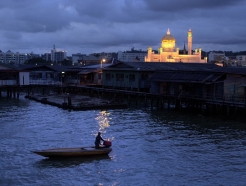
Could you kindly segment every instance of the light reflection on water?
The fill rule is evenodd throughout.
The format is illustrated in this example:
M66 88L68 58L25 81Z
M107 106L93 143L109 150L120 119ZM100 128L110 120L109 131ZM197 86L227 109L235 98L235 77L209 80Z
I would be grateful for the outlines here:
M110 122L109 119L110 112L103 111L99 112L99 113L95 119L98 121L99 126L99 130L96 132L100 131L101 132L106 132L106 131L105 129L109 127L110 127L109 122Z
M97 185L244 185L246 176L246 130L243 122L207 117L170 111L132 110L86 111L69 112L58 108L23 99L18 100L13 99L7 100L0 99L0 135L1 139L0 148L0 185L51 185ZM61 159L49 160L31 153L32 150L59 147L77 147L94 145L94 138L98 131L102 132L104 138L113 140L113 151L106 157Z

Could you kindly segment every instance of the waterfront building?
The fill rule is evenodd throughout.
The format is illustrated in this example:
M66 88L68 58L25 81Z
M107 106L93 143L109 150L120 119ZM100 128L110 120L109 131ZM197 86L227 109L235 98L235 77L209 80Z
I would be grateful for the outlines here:
M149 78L157 71L161 70L166 71L175 70L181 73L185 70L188 71L196 71L206 69L215 69L219 67L214 64L200 63L183 63L155 62L150 63L144 62L119 62L102 69L103 71L103 81L102 86L105 87L126 89L135 90L146 90L150 88L150 83ZM178 78L182 76L177 76ZM165 76L165 73L162 75Z
M157 53L150 46L148 49L147 55L145 58L145 62L174 62L193 63L207 63L207 59L206 58L202 59L202 49L200 48L195 49L195 51L192 50L192 40L193 38L191 29L188 30L187 43L188 41L188 54L180 54L179 48L176 48L176 40L171 34L170 30L168 28L167 34L163 37L161 41L161 45ZM184 45L184 51L186 50Z
M65 81L64 76L65 78L65 72L67 68L67 66L62 66L57 64L51 65L36 65L33 64L29 65L23 65L19 67L19 69L25 72L28 72L28 84L31 85L57 85L61 84Z
M147 54L147 52L145 51L140 50L136 50L133 48L129 51L123 51L125 52L119 51L118 54L118 60L124 62L144 62L145 58L145 57Z
M13 65L8 64L4 63L0 63L0 72L1 70L0 77L0 88L1 86L23 85L29 85L29 72L25 70L22 70ZM1 98L1 94L0 92L0 96Z
M220 67L214 64L204 63L183 63L157 62L147 63L137 62L133 63L125 62L118 62L103 69L102 86L106 88L115 89L119 89L141 91L163 95L170 95L180 97L180 96L184 97L206 99L222 100L224 99L229 100L239 98L244 98L246 94L246 68L228 67L226 68Z

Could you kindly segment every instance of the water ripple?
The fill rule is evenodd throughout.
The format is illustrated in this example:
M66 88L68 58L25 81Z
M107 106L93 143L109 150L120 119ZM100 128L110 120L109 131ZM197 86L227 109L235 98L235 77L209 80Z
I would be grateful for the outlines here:
M243 123L234 121L228 121L187 115L171 111L137 110L80 111L76 112L71 112L47 105L45 105L24 99L0 100L0 142L0 185L102 185L244 185L246 176L246 129ZM31 153L32 150L56 147L76 147L93 145L97 131L101 131L104 138L110 139L113 144L113 150L107 157L91 158L80 158L58 159L54 160L46 159Z

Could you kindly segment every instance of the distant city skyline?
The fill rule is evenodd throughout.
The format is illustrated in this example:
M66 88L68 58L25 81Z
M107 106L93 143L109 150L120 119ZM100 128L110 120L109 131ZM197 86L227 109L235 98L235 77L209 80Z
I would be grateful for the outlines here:
M165 0L161 1L157 0L133 0L116 1L112 0L98 1L93 0L87 1L63 0L56 1L44 0L40 1L36 0L24 0L22 1L11 0L0 2L0 13L2 20L0 30L0 50L4 52L11 50L12 52L29 53L31 52L39 54L50 52L54 45L60 50L66 50L69 57L74 53L81 53L85 54L105 52L114 52L130 50L133 46L136 49L147 50L150 46L154 49L158 49L161 43L160 39L165 35L168 28L176 39L176 46L182 50L184 44L187 44L187 31L192 28L193 34L193 49L200 48L204 51L211 51L216 50L237 52L246 50L246 25L244 24L246 1L242 0L233 1L229 0L215 0L199 1L189 0L185 1L181 0Z

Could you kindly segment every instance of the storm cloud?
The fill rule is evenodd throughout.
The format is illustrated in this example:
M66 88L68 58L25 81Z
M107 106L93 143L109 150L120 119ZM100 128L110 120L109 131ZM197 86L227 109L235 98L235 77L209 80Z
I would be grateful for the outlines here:
M29 52L40 53L49 52L54 44L59 49L67 51L70 56L73 53L82 53L87 54L95 52L115 52L129 50L132 48L146 50L151 45L155 50L160 46L161 38L166 34L168 27L176 40L176 47L182 48L187 42L187 31L192 28L193 34L193 48L201 47L205 51L219 50L242 51L246 51L246 24L244 24L246 1L246 0L209 0L205 1L197 0L134 0L106 0L102 1L90 0L91 1L83 0L41 0L9 0L0 2L0 14L1 18L0 37L1 42L0 49L4 52L11 50L12 52L31 53Z

